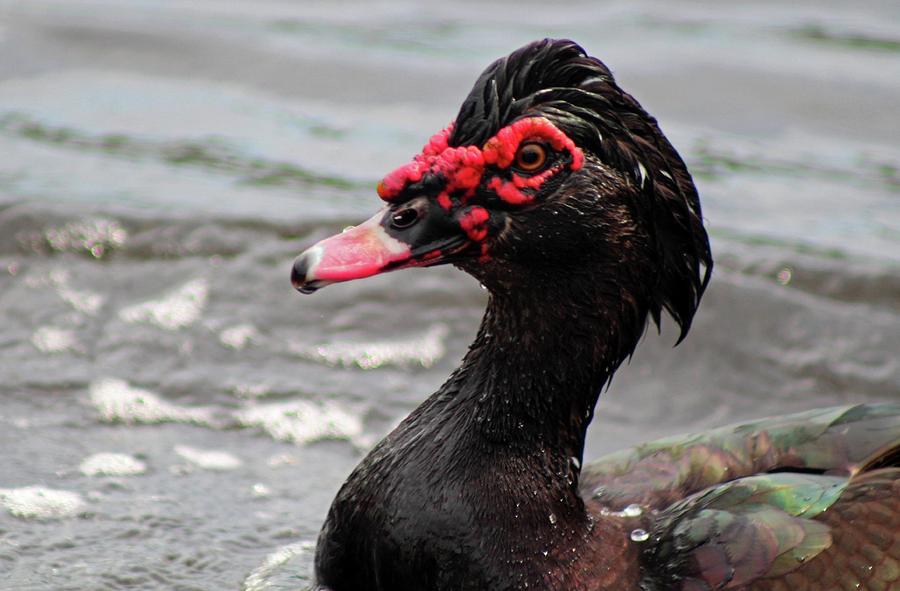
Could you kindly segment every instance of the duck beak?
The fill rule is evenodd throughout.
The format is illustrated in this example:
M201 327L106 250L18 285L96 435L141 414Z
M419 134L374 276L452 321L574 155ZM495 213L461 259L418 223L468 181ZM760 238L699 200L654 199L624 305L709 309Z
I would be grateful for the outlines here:
M302 293L309 294L329 284L367 277L400 267L412 258L411 246L387 234L382 222L389 210L385 207L368 220L358 226L347 228L341 233L323 240L306 250L295 259L291 274L291 280L294 287Z

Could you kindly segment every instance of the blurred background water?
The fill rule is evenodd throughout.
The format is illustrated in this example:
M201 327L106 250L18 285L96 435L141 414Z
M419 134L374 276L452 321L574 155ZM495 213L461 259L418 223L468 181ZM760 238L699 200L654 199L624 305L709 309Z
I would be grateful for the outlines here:
M586 458L657 436L834 403L900 399L900 6L894 1L578 1L570 2L193 0L0 0L0 584L2 590L158 589L162 590L299 589L307 584L313 542L333 494L364 451L438 386L456 365L474 334L486 296L473 280L452 269L412 270L331 288L301 299L287 282L291 259L311 242L368 216L379 204L372 187L382 174L407 160L450 119L484 65L528 41L546 36L572 37L612 67L619 81L658 119L697 177L717 261L714 279L689 339L675 350L672 330L652 331L601 399Z

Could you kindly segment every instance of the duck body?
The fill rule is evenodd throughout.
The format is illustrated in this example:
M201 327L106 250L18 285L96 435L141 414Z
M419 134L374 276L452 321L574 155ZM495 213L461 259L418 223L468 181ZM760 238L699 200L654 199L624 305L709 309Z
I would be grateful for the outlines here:
M462 366L443 387L397 427L358 467L338 494L320 538L317 562L321 580L332 589L586 589L575 578L601 572L611 584L637 576L637 548L627 542L626 524L616 520L598 523L585 505L578 488L583 431L592 402L601 385L587 372L570 372L571 364L534 375L529 371L548 348L571 347L563 338L536 343L518 341L512 332L499 330L505 320L491 314ZM570 396L573 406L561 405L546 393L565 388L572 395L580 378L582 397ZM498 362L498 351L511 351L507 363ZM610 568L613 563L636 565L633 569ZM534 396L528 401L516 392L531 392ZM575 347L574 359L587 349ZM598 536L600 530L609 530L609 536Z
M828 409L651 443L605 457L582 468L585 435L601 391L637 344L648 322L668 312L686 336L713 266L697 193L686 167L653 120L613 79L607 68L570 41L545 40L528 45L491 65L479 78L452 125L432 138L415 160L387 175L377 189L387 206L367 222L312 247L295 260L292 283L307 294L326 285L401 268L451 263L477 278L490 292L488 307L473 345L449 380L369 453L337 494L320 535L316 558L318 588L323 591L573 591L842 590L885 591L900 587L900 404Z
M507 453L491 454L489 450L471 447L466 435L451 441L441 440L439 433L425 427L415 435L407 430L385 440L348 480L336 498L320 537L316 562L319 581L329 589L461 589L580 589L585 587L572 585L570 567L583 564L590 572L602 563L585 559L597 528L588 518L583 505L567 491L561 497L548 496L550 474L538 469L532 457L518 461ZM619 556L636 565L636 554L622 542L617 549ZM417 446L409 456L389 448L406 443ZM417 437L436 438L432 443L416 443ZM529 531L543 531L540 539L525 535ZM616 531L616 539L625 540L628 532ZM626 573L616 572L612 582L620 581ZM604 558L616 558L611 547ZM456 428L451 421L441 427Z

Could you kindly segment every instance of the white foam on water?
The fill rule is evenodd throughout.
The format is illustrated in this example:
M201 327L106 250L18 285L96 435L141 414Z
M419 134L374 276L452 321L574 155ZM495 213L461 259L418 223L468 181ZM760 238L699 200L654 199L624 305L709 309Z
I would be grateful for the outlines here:
M363 426L361 419L333 402L320 403L302 400L253 406L236 412L235 417L240 425L250 427L260 427L275 439L302 444L318 440L331 439L347 440L357 445L365 445L362 440Z
M0 489L0 504L4 507L14 516L26 519L48 520L69 518L78 515L84 511L86 504L82 496L75 492L52 489L40 486L29 486L20 488Z
M144 462L126 454L106 452L91 455L82 461L79 467L79 471L86 476L126 476L139 475L146 472L147 467Z
M106 299L103 295L88 290L75 288L70 285L71 274L68 269L54 269L45 275L29 275L24 282L30 287L37 288L50 286L54 288L60 297L77 311L94 316L105 303Z
M131 323L146 323L153 324L168 330L176 330L190 325L199 320L208 300L209 289L208 280L201 278L196 278L160 298L133 305L120 310L119 316L123 321Z
M89 386L91 403L97 410L103 422L122 422L127 424L140 423L148 424L170 422L190 423L212 427L214 420L211 409L200 407L184 407L164 401L156 394L147 390L134 387L123 380L115 378L101 378Z
M84 219L67 223L62 226L49 228L44 231L43 237L53 250L61 252L86 252L97 258L101 258L110 251L120 247L124 244L128 236L127 230L117 221L112 219L98 217Z
M75 335L73 330L51 326L41 326L33 334L31 340L32 344L40 351L44 353L59 353L81 349Z
M263 591L272 588L271 577L285 564L294 557L308 555L308 559L304 562L309 562L315 549L315 543L310 541L302 541L285 546L278 549L267 556L261 565L254 569L245 579L241 587L241 591Z
M263 498L271 496L272 492L270 487L263 483L254 483L251 488L251 493L253 497L259 498Z
M228 347L238 350L244 349L248 345L259 338L259 333L255 326L251 324L240 324L222 330L219 334L219 339L222 344Z
M57 286L57 292L62 299L76 310L89 315L95 315L104 304L107 299L102 295L86 290L76 289L64 283Z
M229 471L239 468L243 463L239 458L227 452L216 450L203 450L183 445L174 446L175 453L195 466L206 470L217 471Z
M135 424L185 423L211 428L235 425L250 428L260 428L276 440L302 444L325 439L346 440L359 447L367 447L371 443L364 434L362 418L334 402L328 401L323 403L301 400L254 405L227 414L223 410L218 418L213 407L188 407L167 402L154 392L133 386L119 378L101 378L89 386L90 401L103 422ZM215 455L204 459L191 452L191 448L180 445L176 452L193 464L203 467L211 466L217 462ZM231 469L232 460L223 460L223 469Z
M445 355L446 349L444 342L450 330L445 324L435 324L426 333L418 337L401 340L361 342L352 341L313 345L297 342L288 343L289 350L300 357L333 365L349 366L354 365L363 369L374 369L385 365L430 367Z

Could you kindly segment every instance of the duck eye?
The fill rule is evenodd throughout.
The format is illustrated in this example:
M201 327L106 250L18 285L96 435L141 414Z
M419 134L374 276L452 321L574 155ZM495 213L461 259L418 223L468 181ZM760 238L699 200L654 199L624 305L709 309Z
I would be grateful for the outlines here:
M400 210L393 213L391 217L391 226L395 229L402 230L410 227L418 221L419 217L419 212L417 209L409 207Z
M542 168L546 162L547 158L546 148L542 145L537 143L526 143L519 148L516 154L515 164L516 168L526 172L533 172Z

